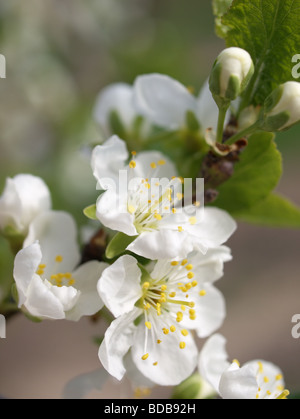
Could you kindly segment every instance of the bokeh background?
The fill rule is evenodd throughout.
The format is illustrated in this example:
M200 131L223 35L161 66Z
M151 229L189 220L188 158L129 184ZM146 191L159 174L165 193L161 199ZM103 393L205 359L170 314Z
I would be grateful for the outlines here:
M0 51L7 59L7 79L0 79L0 194L3 189L5 178L20 173L30 173L43 177L51 189L54 209L63 209L71 212L76 218L79 226L85 227L86 221L81 209L93 202L96 196L95 185L88 163L79 152L84 146L99 142L100 132L92 117L94 103L99 91L108 84L118 81L132 83L136 76L143 73L157 72L166 73L198 91L207 77L216 56L224 47L224 42L216 37L210 0L115 0L54 0L50 1L30 0L0 0ZM240 223L237 232L229 243L235 259L225 267L225 275L218 285L226 296L228 316L221 330L228 340L228 350L231 358L237 358L242 362L257 358L269 360L279 365L284 372L287 387L294 393L300 392L300 340L291 338L292 316L300 311L299 230L274 229ZM100 367L97 355L98 348L93 342L93 337L101 335L105 325L84 319L78 323L54 322L32 323L20 314L10 319L7 325L7 339L0 339L0 395L10 398L59 398L67 381L79 374L94 370ZM284 174L277 190L300 206L299 177L300 129L296 127L277 137L278 146L283 155ZM5 284L12 274L13 259L6 242L0 236L0 299L5 291ZM133 397L127 382L120 386L108 381L102 392L93 392L88 397ZM150 397L169 397L170 389L155 388Z

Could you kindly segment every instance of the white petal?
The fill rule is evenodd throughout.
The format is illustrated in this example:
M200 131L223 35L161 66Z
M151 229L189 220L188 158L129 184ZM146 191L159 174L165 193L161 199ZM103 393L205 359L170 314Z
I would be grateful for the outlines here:
M133 88L129 84L123 83L116 83L106 87L106 88L101 91L96 101L94 112L94 116L96 121L100 124L104 131L107 136L111 131L109 124L110 113L113 111L117 112L122 122L126 128L130 128L136 115L136 112L133 106Z
M237 364L233 363L222 375L220 382L219 389L220 394L223 399L255 399L258 391L258 387L256 378L257 370L257 366L253 365L246 365L241 368L239 368Z
M46 283L53 294L59 301L63 307L63 311L66 312L70 310L74 307L78 300L80 296L80 291L71 286L63 286L59 287L57 286L53 286L50 282L46 281Z
M42 255L40 247L38 243L35 243L19 251L15 257L13 274L16 284L18 292L19 302L19 308L25 303L28 288L32 279L35 274L42 259Z
M89 373L85 373L77 376L70 380L66 385L63 391L63 399L82 399L94 390L100 391L109 377L108 373L102 368Z
M11 223L22 232L26 232L29 224L38 214L51 208L51 199L48 187L42 179L28 174L20 174L11 179L7 178L5 189L0 199L0 227L2 228Z
M99 296L97 292L97 283L103 271L108 265L108 264L95 261L91 261L82 265L73 272L71 276L75 279L74 287L80 291L80 295L76 304L74 308L66 313L66 318L69 320L77 321L83 316L88 316L93 315L99 311L103 307L103 303Z
M164 259L183 258L193 250L193 245L188 234L182 232L169 230L165 230L156 231L148 233L147 232L143 233L132 242L127 248L127 250L149 259L155 260Z
M55 296L51 290L45 283L38 275L34 275L34 276L28 288L27 293L27 297L24 305L30 314L36 317L43 319L64 319L65 317L63 306L59 299Z
M104 144L96 146L92 152L91 163L93 174L97 181L99 189L108 189L107 183L104 179L109 179L117 185L119 184L119 171L125 169L125 164L129 157L129 154L127 148L126 143L117 136L115 135L108 139Z
M187 111L191 111L196 112L196 100L182 84L166 75L156 74L139 76L134 83L134 103L140 113L159 126L172 130L176 130L185 126L186 116Z
M45 277L49 279L54 272L55 258L59 255L63 257L63 259L56 268L61 272L71 272L79 262L80 256L77 240L77 230L75 222L72 216L66 212L58 211L49 211L41 214L31 223L28 235L24 243L24 248L37 240L39 241L43 256L42 261L46 266L44 273Z
M115 231L123 232L125 234L129 236L135 236L138 234L134 224L134 215L129 213L127 207L127 200L113 191L109 190L105 192L98 198L96 206L96 215L100 222L105 226Z
M99 349L99 358L103 366L111 375L119 380L122 379L126 371L123 360L124 357L134 342L133 340L134 332L136 328L133 322L138 317L142 310L135 309L131 313L125 314L113 321L105 333L105 337Z
M226 340L223 336L219 334L215 334L207 340L202 349L200 353L198 367L199 372L202 377L211 384L216 391L219 392L219 386L221 377L225 370L229 368L230 364L227 359L228 357L225 346L226 346Z
M187 256L189 263L193 265L193 273L195 274L195 278L200 286L205 283L212 283L219 279L223 276L224 268L224 263L228 261L232 260L231 251L228 247L224 246L220 246L215 248L209 249L205 255L199 252L194 252Z
M126 375L135 387L151 388L156 384L152 382L152 381L139 371L134 362L133 363L132 354L130 350L125 356L124 359L124 364L126 371Z
M201 286L201 291L205 291L205 295L201 297L197 291L193 296L191 295L192 300L195 304L196 316L196 320L191 320L186 316L183 317L182 325L189 329L195 329L199 338L205 338L209 336L221 327L226 317L226 308L224 296L221 292L210 283L206 283Z
M206 207L203 211L203 215L201 220L198 224L191 226L184 226L194 238L194 245L197 250L198 247L201 252L204 247L208 248L206 249L217 247L225 243L234 232L237 226L234 220L226 211L211 207Z
M134 337L134 344L131 349L133 361L141 373L157 384L171 386L177 385L191 375L196 367L197 363L198 351L194 341L190 334L184 338L179 332L171 333L164 335L162 331L163 323L160 325L160 319L156 322L152 318L152 329L148 330L142 321L138 327ZM182 340L186 343L185 349L180 349L179 345ZM149 352L149 357L145 360L141 359L144 354ZM146 333L149 334L146 349L145 347ZM158 338L162 340L161 344L156 343ZM160 335L153 330L160 331Z
M112 312L115 317L119 317L119 316L129 312L133 309L136 302L142 297L141 276L141 272L138 266L137 261L134 257L127 255L121 257L113 264L104 270L98 284L98 290L99 294L107 308Z
M164 178L171 180L171 178L177 175L177 171L176 167L172 161L167 157L161 153L157 151L144 151L137 154L136 160L136 167L135 171L137 177L148 178L152 178L154 177L159 179ZM155 163L157 167L153 170L150 165L153 163ZM159 163L164 162L164 165Z

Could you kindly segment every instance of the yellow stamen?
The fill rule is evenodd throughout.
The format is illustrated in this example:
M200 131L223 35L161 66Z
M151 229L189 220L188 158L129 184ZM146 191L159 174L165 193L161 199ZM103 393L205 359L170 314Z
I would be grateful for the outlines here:
M180 263L177 261L172 261L171 264L171 266L176 266Z
M187 275L187 278L190 279L194 278L194 273L193 272L189 272Z
M179 347L181 348L179 349L184 349L186 347L186 343L184 342L180 342Z
M181 264L183 267L186 263L187 265L188 260L186 259L184 259Z
M164 160L159 160L157 164L160 165L165 165L166 163L166 161Z
M191 225L195 225L197 222L197 218L195 217L191 217L189 218L189 222Z
M152 327L151 322L145 322L145 325L150 331Z
M184 328L181 332L182 335L186 337L187 335L188 337L189 332L185 329Z
M133 159L129 164L129 166L132 170L133 169L136 167L136 163Z
M153 161L150 165L152 169L156 169L157 167L155 163Z
M236 359L235 358L232 362L232 363L236 363L238 366L239 368L240 366L240 362Z
M57 263L61 263L63 260L63 256L59 255L57 255L55 259L55 260Z
M149 356L148 352L147 354L143 355L141 358L142 360L146 360Z
M148 282L144 282L142 286L143 289L148 289L150 287L150 283Z
M130 205L128 207L128 211L130 214L134 214L136 212L136 208L134 206Z
M158 221L162 220L162 216L159 214L155 214L154 216Z
M178 226L178 230L179 232L183 232L184 231L182 226Z
M206 291L205 290L201 290L199 293L199 296L203 296L202 297L206 295Z
M172 325L170 328L171 333L172 332L175 332L176 330L175 326Z

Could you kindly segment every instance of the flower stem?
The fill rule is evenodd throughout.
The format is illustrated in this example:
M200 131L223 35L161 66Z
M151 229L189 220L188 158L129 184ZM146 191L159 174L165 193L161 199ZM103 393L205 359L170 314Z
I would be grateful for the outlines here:
M233 144L240 139L246 136L248 136L255 132L256 130L260 128L261 122L260 120L259 120L254 123L254 124L249 127L248 127L243 130L242 130L227 140L226 144L231 145Z
M219 143L221 143L223 139L223 137L224 125L227 111L229 107L229 105L227 106L219 107L218 125L217 128L217 132L216 141Z

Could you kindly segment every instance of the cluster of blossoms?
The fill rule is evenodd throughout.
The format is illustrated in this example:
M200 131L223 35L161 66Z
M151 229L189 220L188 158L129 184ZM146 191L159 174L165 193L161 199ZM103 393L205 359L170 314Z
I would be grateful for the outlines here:
M30 175L20 175L8 180L0 200L0 227L4 235L19 245L14 264L14 277L19 308L30 315L40 319L66 319L77 321L83 316L93 315L105 306L115 317L106 331L99 350L99 358L107 373L120 380L125 376L148 387L155 385L175 386L187 379L198 367L201 375L222 398L284 398L289 394L284 388L282 374L276 366L263 361L252 361L241 368L238 362L229 363L224 349L225 343L223 336L213 334L223 325L226 314L225 299L215 284L223 275L224 263L232 259L230 248L224 245L236 229L236 222L227 212L215 207L204 207L203 199L198 200L189 192L173 161L161 152L142 149L143 138L147 137L153 128L163 131L183 131L192 127L204 149L210 149L219 154L228 153L236 146L233 140L230 148L221 147L220 136L229 117L229 107L245 88L253 73L253 64L248 52L236 48L224 50L216 61L210 79L197 98L184 86L167 76L156 74L139 76L133 86L118 84L110 86L100 93L95 109L95 116L102 128L105 141L91 151L91 166L100 194L95 205L88 208L86 213L97 219L110 238L102 261L81 262L76 226L72 216L64 212L52 210L49 190L42 180ZM287 112L287 104L294 93L293 86L287 84L270 96L254 124L246 124L244 132L250 133L253 128L280 130L298 121L300 116ZM209 338L199 355L195 338ZM137 137L138 151L128 149Z

